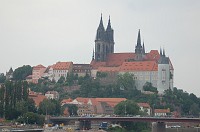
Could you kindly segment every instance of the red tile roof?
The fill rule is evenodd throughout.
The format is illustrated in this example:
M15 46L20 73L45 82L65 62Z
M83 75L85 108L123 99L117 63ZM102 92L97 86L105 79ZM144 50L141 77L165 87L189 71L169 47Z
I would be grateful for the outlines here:
M150 105L147 103L138 103L137 102L138 106L146 108L150 108Z
M154 61L152 60L157 61L160 59L160 55L158 51L159 50L152 50L148 53L147 53L146 57L148 57L146 59L150 61Z
M92 69L98 69L98 67L106 66L106 62L100 62L93 60L94 61L90 61L92 62L90 63L92 67Z
M79 102L87 104L86 103L88 102L89 98L76 97L78 98L75 99Z
M101 102L105 102L111 106L112 107L113 107L119 103L126 100L126 98L96 98L96 101Z
M61 102L61 104L64 104L69 103L73 101L71 98L67 98L69 99L63 99Z
M71 62L57 62L56 64L52 66L54 70L66 70L70 69L70 67L74 64Z
M38 65L33 67L33 70L37 70L42 68L46 68L46 67L40 64Z
M146 55L144 59L144 61L131 61L135 59L135 53L116 53L108 54L107 60L103 62L98 62L94 60L92 61L91 62L92 69L97 69L100 71L116 71L119 69L116 67L120 67L119 71L127 71L125 72L132 71L157 71L158 69L158 65L157 63L160 57L158 50L152 50L148 53L146 53ZM171 66L172 68L170 69L173 69L173 66Z
M92 105L98 105L98 103L102 102L106 102L108 104L112 107L113 107L119 103L126 100L126 98L86 98L78 97L75 99L79 102L84 103L82 104L87 104L89 101L89 99L92 103Z
M39 107L39 105L45 98L46 100L46 96L38 94L39 95L32 95L34 96L29 95L29 98L32 98L34 101L36 106Z
M133 71L157 71L158 69L158 64L154 61L137 61L133 62L124 62L120 67L120 71L126 72Z
M135 55L135 53L112 53L114 54L109 54L107 59L106 64L108 66L119 66L124 62L129 60L130 59L134 59Z

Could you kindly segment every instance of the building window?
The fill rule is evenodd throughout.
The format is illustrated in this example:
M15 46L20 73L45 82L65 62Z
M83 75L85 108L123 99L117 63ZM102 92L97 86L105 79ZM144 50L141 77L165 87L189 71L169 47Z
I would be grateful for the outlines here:
M166 70L164 69L162 69L162 82L165 82L166 80Z

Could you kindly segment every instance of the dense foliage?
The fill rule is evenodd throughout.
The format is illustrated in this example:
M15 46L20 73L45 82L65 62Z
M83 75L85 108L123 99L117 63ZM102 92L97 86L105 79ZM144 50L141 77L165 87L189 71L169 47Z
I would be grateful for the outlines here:
M13 79L16 80L25 80L25 79L27 76L32 74L32 67L29 65L25 65L21 67L18 67L18 68L14 70L13 75Z
M148 82L146 82L143 87L144 92L145 91L149 91L153 92L158 93L157 88L155 87L153 87L152 83Z
M77 113L78 109L77 105L71 104L66 104L62 107L63 109L68 108L69 115L72 116L77 116L78 114Z
M6 79L6 77L2 72L0 75L0 83L4 83Z
M16 119L20 121L18 122L22 122L25 123L26 121L27 116L31 116L29 117L28 117L30 122L28 123L34 123L43 124L44 120L44 117L40 116L41 115L36 114L37 110L35 106L35 102L32 99L28 98L28 83L25 81L16 81L14 82L10 81L6 81L5 84L2 84L0 90L0 117L4 117L6 119L11 120ZM33 119L34 118L36 119Z
M131 100L128 100L124 101L116 105L114 109L114 113L117 115L123 116L127 116L128 114L128 116L141 115L141 112L139 107L136 102L135 102ZM124 121L125 122L120 122L120 125L124 128L125 128L126 131L136 132L141 131L146 129L150 129L149 128L150 125L147 123L138 122L134 122Z
M69 98L84 97L98 97L107 98L105 97L113 98L111 97L120 98L126 98L129 100L127 102L123 102L116 106L115 113L119 115L135 115L139 113L136 105L135 107L135 102L145 102L149 103L152 109L161 108L170 108L170 112L175 111L180 112L182 116L199 117L200 105L200 98L196 97L193 93L190 94L180 89L175 88L166 90L162 95L157 93L157 88L153 87L150 82L146 82L143 88L144 91L150 91L152 94L145 94L136 88L134 77L134 75L127 73L123 74L119 74L115 83L104 85L100 80L109 77L108 75L103 73L98 73L98 78L91 78L88 74L84 77L79 77L76 75L71 74L66 78L60 78L58 82L48 80L48 78L44 78L40 79L38 84L34 84L23 81L27 75L31 74L32 68L29 66L24 66L19 68L14 71L14 79L19 81L5 81L5 76L2 74L0 77L0 81L5 82L1 85L0 92L0 117L4 117L7 119L17 119L24 123L27 119L27 114L31 116L28 118L30 123L36 122L36 118L40 123L44 120L44 116L39 115L53 115L57 116L62 114L62 109L59 102L63 99ZM31 88L31 90L36 92L40 92L44 94L48 91L58 91L60 95L60 100L45 100L41 102L38 109L35 108L34 100L28 98L28 88ZM141 126L147 127L147 124L133 124L126 123L125 125L127 130L130 128L138 126L143 127ZM77 108L73 106L68 106L69 114L72 115L76 115ZM73 87L78 87L78 89L73 89ZM126 112L125 110L126 105Z
M62 81L56 82L58 83L45 80L41 80L39 84L30 86L33 91L45 93L49 90L54 90L59 92L60 94L60 100L65 99L63 98L90 97L100 97L104 98L108 97L125 98L133 100L136 102L145 102L149 103L152 109L161 108L166 108L164 109L170 108L170 111L175 111L179 112L184 116L199 116L200 102L200 98L198 98L192 93L190 94L179 89L175 88L166 90L162 95L157 94L157 88L152 86L151 82L146 82L143 88L144 91L150 91L153 93L151 94L144 94L139 90L136 89L135 82L133 78L135 76L132 74L127 73L123 74L118 75L116 83L111 84L107 85L102 85L102 84L99 78L94 79L88 76L88 75L84 77L79 77L76 75L71 74L67 79L63 79L61 78ZM66 92L66 87L75 86L76 86L79 85L80 89L76 90L72 90L72 92ZM104 73L99 73L100 78L107 77L107 74L106 76L100 75Z
M38 113L44 115L50 115L59 116L61 112L61 108L60 104L58 100L44 99L39 105Z

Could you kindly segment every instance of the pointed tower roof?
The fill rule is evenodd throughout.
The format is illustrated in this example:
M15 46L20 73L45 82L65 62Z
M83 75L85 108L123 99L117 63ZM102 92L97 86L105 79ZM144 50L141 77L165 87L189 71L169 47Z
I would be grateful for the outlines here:
M99 26L97 30L96 39L97 40L104 40L105 39L104 35L105 37L105 30L103 25L102 14L101 15Z
M137 46L141 46L141 38L140 34L140 30L139 28L137 41Z
M165 58L165 49L163 47L163 55Z
M93 50L92 60L94 60L94 47Z
M101 16L99 26L97 30L105 30L103 25L102 14L101 12Z
M112 30L110 20L110 15L109 18L108 23L106 31L111 30Z
M160 56L162 56L162 49L160 47Z
M145 50L144 41L143 42L143 54L145 54Z

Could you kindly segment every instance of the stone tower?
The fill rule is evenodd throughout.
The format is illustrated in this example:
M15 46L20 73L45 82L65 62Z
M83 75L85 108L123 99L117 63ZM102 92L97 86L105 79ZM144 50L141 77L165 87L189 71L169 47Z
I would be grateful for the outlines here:
M158 75L157 88L159 92L163 93L165 89L166 90L170 88L170 68L169 61L169 57L166 57L165 52L165 51L164 49L162 53L162 50L160 50L160 58L158 64Z
M94 52L95 56L94 59L97 61L106 61L107 55L110 53L114 53L114 32L111 26L110 18L109 16L108 24L106 30L105 29L103 25L102 14L101 16L100 23L98 28L97 29L96 37L95 42L95 54Z

